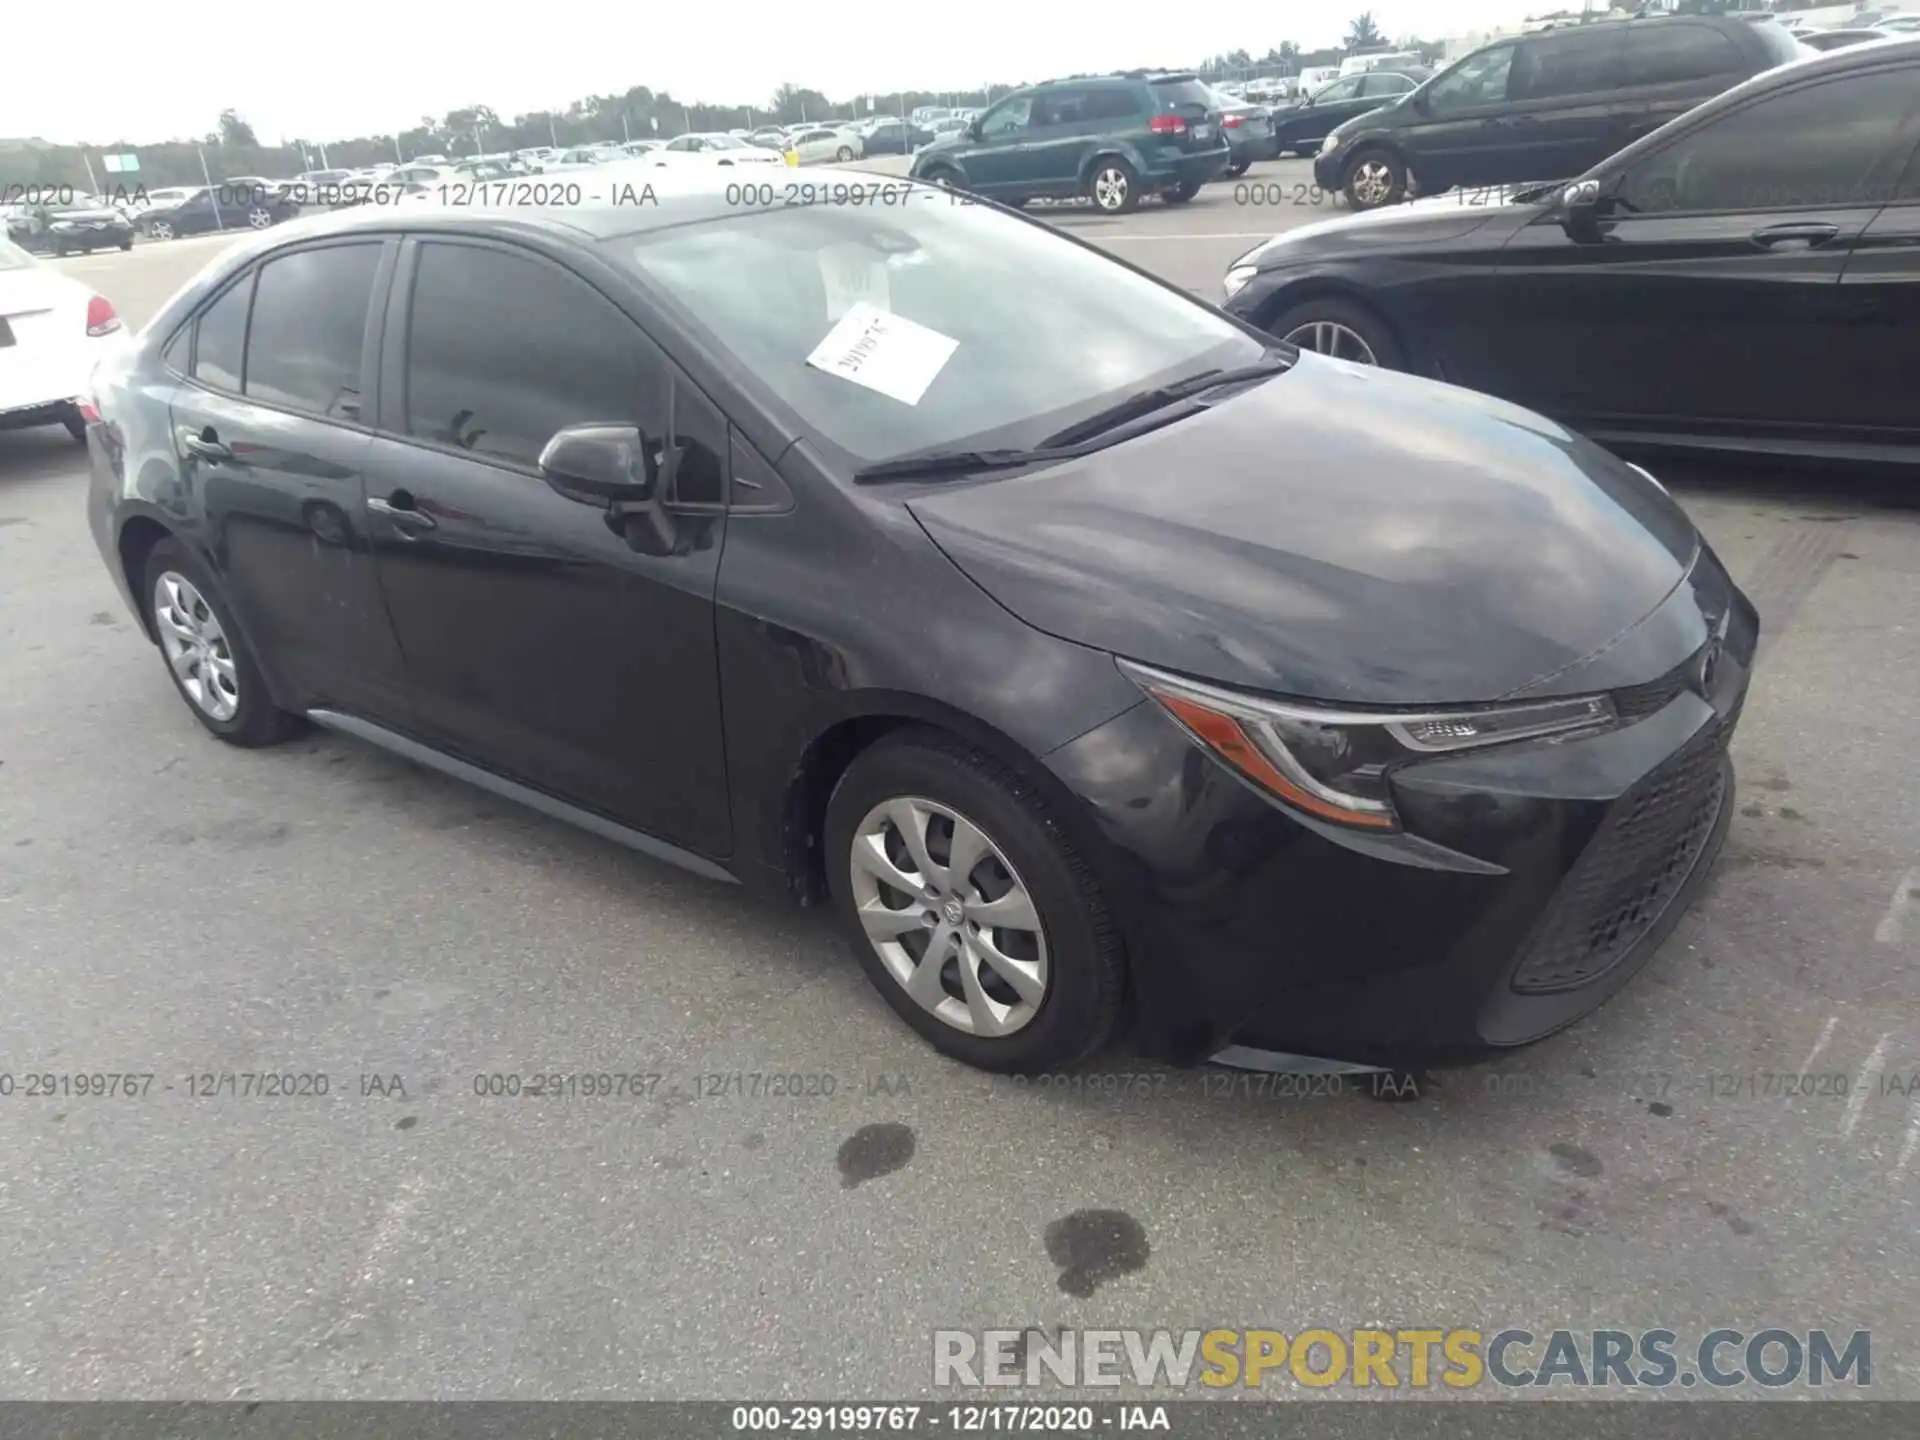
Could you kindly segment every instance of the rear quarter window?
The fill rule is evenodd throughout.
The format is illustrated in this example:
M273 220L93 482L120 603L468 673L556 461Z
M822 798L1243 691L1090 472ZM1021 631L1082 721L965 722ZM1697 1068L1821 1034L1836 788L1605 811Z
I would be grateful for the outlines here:
M1210 98L1206 86L1197 79L1155 83L1151 87L1158 102L1167 106L1197 106L1203 108L1212 108Z

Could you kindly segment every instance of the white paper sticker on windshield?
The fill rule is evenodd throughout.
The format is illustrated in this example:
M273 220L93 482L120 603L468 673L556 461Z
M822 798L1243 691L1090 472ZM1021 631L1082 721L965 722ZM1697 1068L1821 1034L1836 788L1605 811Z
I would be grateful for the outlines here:
M838 321L856 304L867 303L881 310L891 310L888 271L884 257L857 245L822 248L817 254L827 305L827 320Z
M958 340L863 301L854 304L808 357L807 364L910 405L916 405L957 348Z

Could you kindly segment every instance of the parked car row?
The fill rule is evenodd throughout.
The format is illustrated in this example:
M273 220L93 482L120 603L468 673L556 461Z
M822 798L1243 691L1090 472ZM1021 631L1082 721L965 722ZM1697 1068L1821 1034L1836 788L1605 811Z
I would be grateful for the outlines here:
M1236 260L1226 273L1226 309L1278 338L1349 361L1434 376L1533 408L1611 444L1669 445L1920 465L1920 415L1911 378L1920 367L1920 36L1814 55L1759 73L1589 165L1584 138L1538 170L1562 170L1567 179L1429 198L1288 231ZM1669 58L1763 26L1665 19L1604 29L1636 46L1645 35Z

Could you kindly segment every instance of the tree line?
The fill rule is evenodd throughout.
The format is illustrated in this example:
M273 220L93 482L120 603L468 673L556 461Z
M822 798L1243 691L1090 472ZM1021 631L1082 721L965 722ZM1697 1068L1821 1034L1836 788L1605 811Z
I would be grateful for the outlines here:
M568 146L809 121L847 121L872 115L905 114L920 106L984 107L1021 86L996 83L969 91L906 90L834 100L816 90L784 83L763 107L679 101L668 92L637 85L622 93L585 96L562 109L534 111L505 117L486 104L462 107L391 134L328 138L303 136L277 145L262 144L252 126L232 108L220 112L216 126L201 137L155 142L118 137L106 142L77 145L0 141L0 197L8 186L57 185L111 193L213 182L244 176L284 177L315 168L356 169L434 154L454 158L519 150L539 145ZM1258 60L1242 49L1211 58L1200 72L1220 78L1337 63L1344 54L1384 43L1370 12L1364 12L1350 25L1345 46L1306 52L1285 41ZM136 153L137 172L108 172L104 155Z

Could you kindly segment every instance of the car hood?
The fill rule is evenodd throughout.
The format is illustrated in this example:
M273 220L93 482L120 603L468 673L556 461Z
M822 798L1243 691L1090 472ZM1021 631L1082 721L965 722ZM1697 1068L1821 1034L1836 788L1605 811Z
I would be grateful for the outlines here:
M1343 703L1432 704L1496 700L1595 655L1654 611L1685 577L1699 543L1691 523L1659 486L1591 443L1520 407L1432 381L1306 354L1292 370L1200 413L1059 466L909 500L909 507L936 543L969 577L1024 622L1058 637L1222 684Z
M1533 185L1453 191L1407 203L1344 214L1285 231L1236 259L1234 267L1253 265L1266 269L1297 263L1335 251L1349 256L1359 250L1409 247L1457 239L1491 224L1519 225L1540 212L1538 202L1519 204L1512 197L1532 193L1542 187Z

